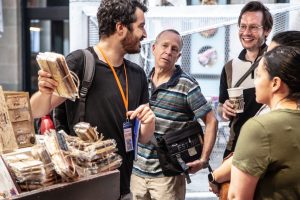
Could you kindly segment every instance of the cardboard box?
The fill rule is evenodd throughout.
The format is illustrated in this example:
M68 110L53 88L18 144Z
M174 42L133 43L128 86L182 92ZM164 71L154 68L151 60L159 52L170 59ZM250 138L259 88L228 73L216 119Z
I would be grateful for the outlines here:
M90 176L79 180L75 182L67 183L56 184L48 187L28 192L21 193L21 194L12 198L16 200L61 200L59 199L68 200L118 200L120 195L120 174L118 170L107 172L101 174Z

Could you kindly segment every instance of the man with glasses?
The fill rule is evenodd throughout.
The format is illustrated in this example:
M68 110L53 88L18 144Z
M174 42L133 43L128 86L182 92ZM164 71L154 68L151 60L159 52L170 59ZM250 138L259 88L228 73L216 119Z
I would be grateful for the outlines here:
M268 9L261 2L255 1L251 1L244 6L241 11L238 19L239 37L241 43L244 49L241 52L238 57L233 59L226 63L222 71L220 83L219 98L219 115L226 121L230 121L230 136L224 155L225 158L232 152L233 152L242 126L248 119L254 116L261 106L255 100L254 77L254 71L263 53L267 50L266 39L271 31L273 24L273 19ZM227 88L237 87L237 82L241 82L239 86L243 88L244 101L245 101L243 113L236 113L233 108L233 104L229 100ZM243 81L239 81L244 74L249 74Z

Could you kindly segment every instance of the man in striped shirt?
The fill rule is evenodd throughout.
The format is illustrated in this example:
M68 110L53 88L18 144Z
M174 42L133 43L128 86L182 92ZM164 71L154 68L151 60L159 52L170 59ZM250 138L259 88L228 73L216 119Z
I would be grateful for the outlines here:
M149 79L150 105L156 117L155 136L158 137L180 129L184 127L189 122L200 119L205 123L205 129L204 144L201 158L188 164L190 173L194 173L206 167L211 152L215 142L217 126L217 121L212 111L210 104L206 101L196 80L183 72L180 66L175 64L180 56L183 43L181 36L176 30L169 29L161 32L157 37L155 42L152 47L152 51L155 58L155 66L150 74ZM164 176L158 159L155 142L153 140L146 144L138 144L138 158L135 162L131 179L131 189L134 199L146 199L183 200L185 197L186 184L184 175L168 177Z

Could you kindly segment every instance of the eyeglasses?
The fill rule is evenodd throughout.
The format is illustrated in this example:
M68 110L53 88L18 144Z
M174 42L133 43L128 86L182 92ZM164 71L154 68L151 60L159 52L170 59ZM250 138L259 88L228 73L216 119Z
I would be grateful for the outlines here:
M249 31L253 33L255 33L259 31L259 29L263 28L263 26L257 25L252 25L246 26L248 25L241 24L239 27L239 32L245 32L247 29L247 27Z

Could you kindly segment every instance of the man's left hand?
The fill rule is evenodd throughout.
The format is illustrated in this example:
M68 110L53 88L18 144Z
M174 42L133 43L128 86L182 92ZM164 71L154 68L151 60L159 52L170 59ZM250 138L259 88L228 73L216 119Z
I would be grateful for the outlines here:
M140 105L137 109L133 111L129 111L128 110L127 115L132 121L134 118L138 118L140 120L141 124L148 124L154 122L155 118L155 116L153 112L147 104L143 104L145 105Z

